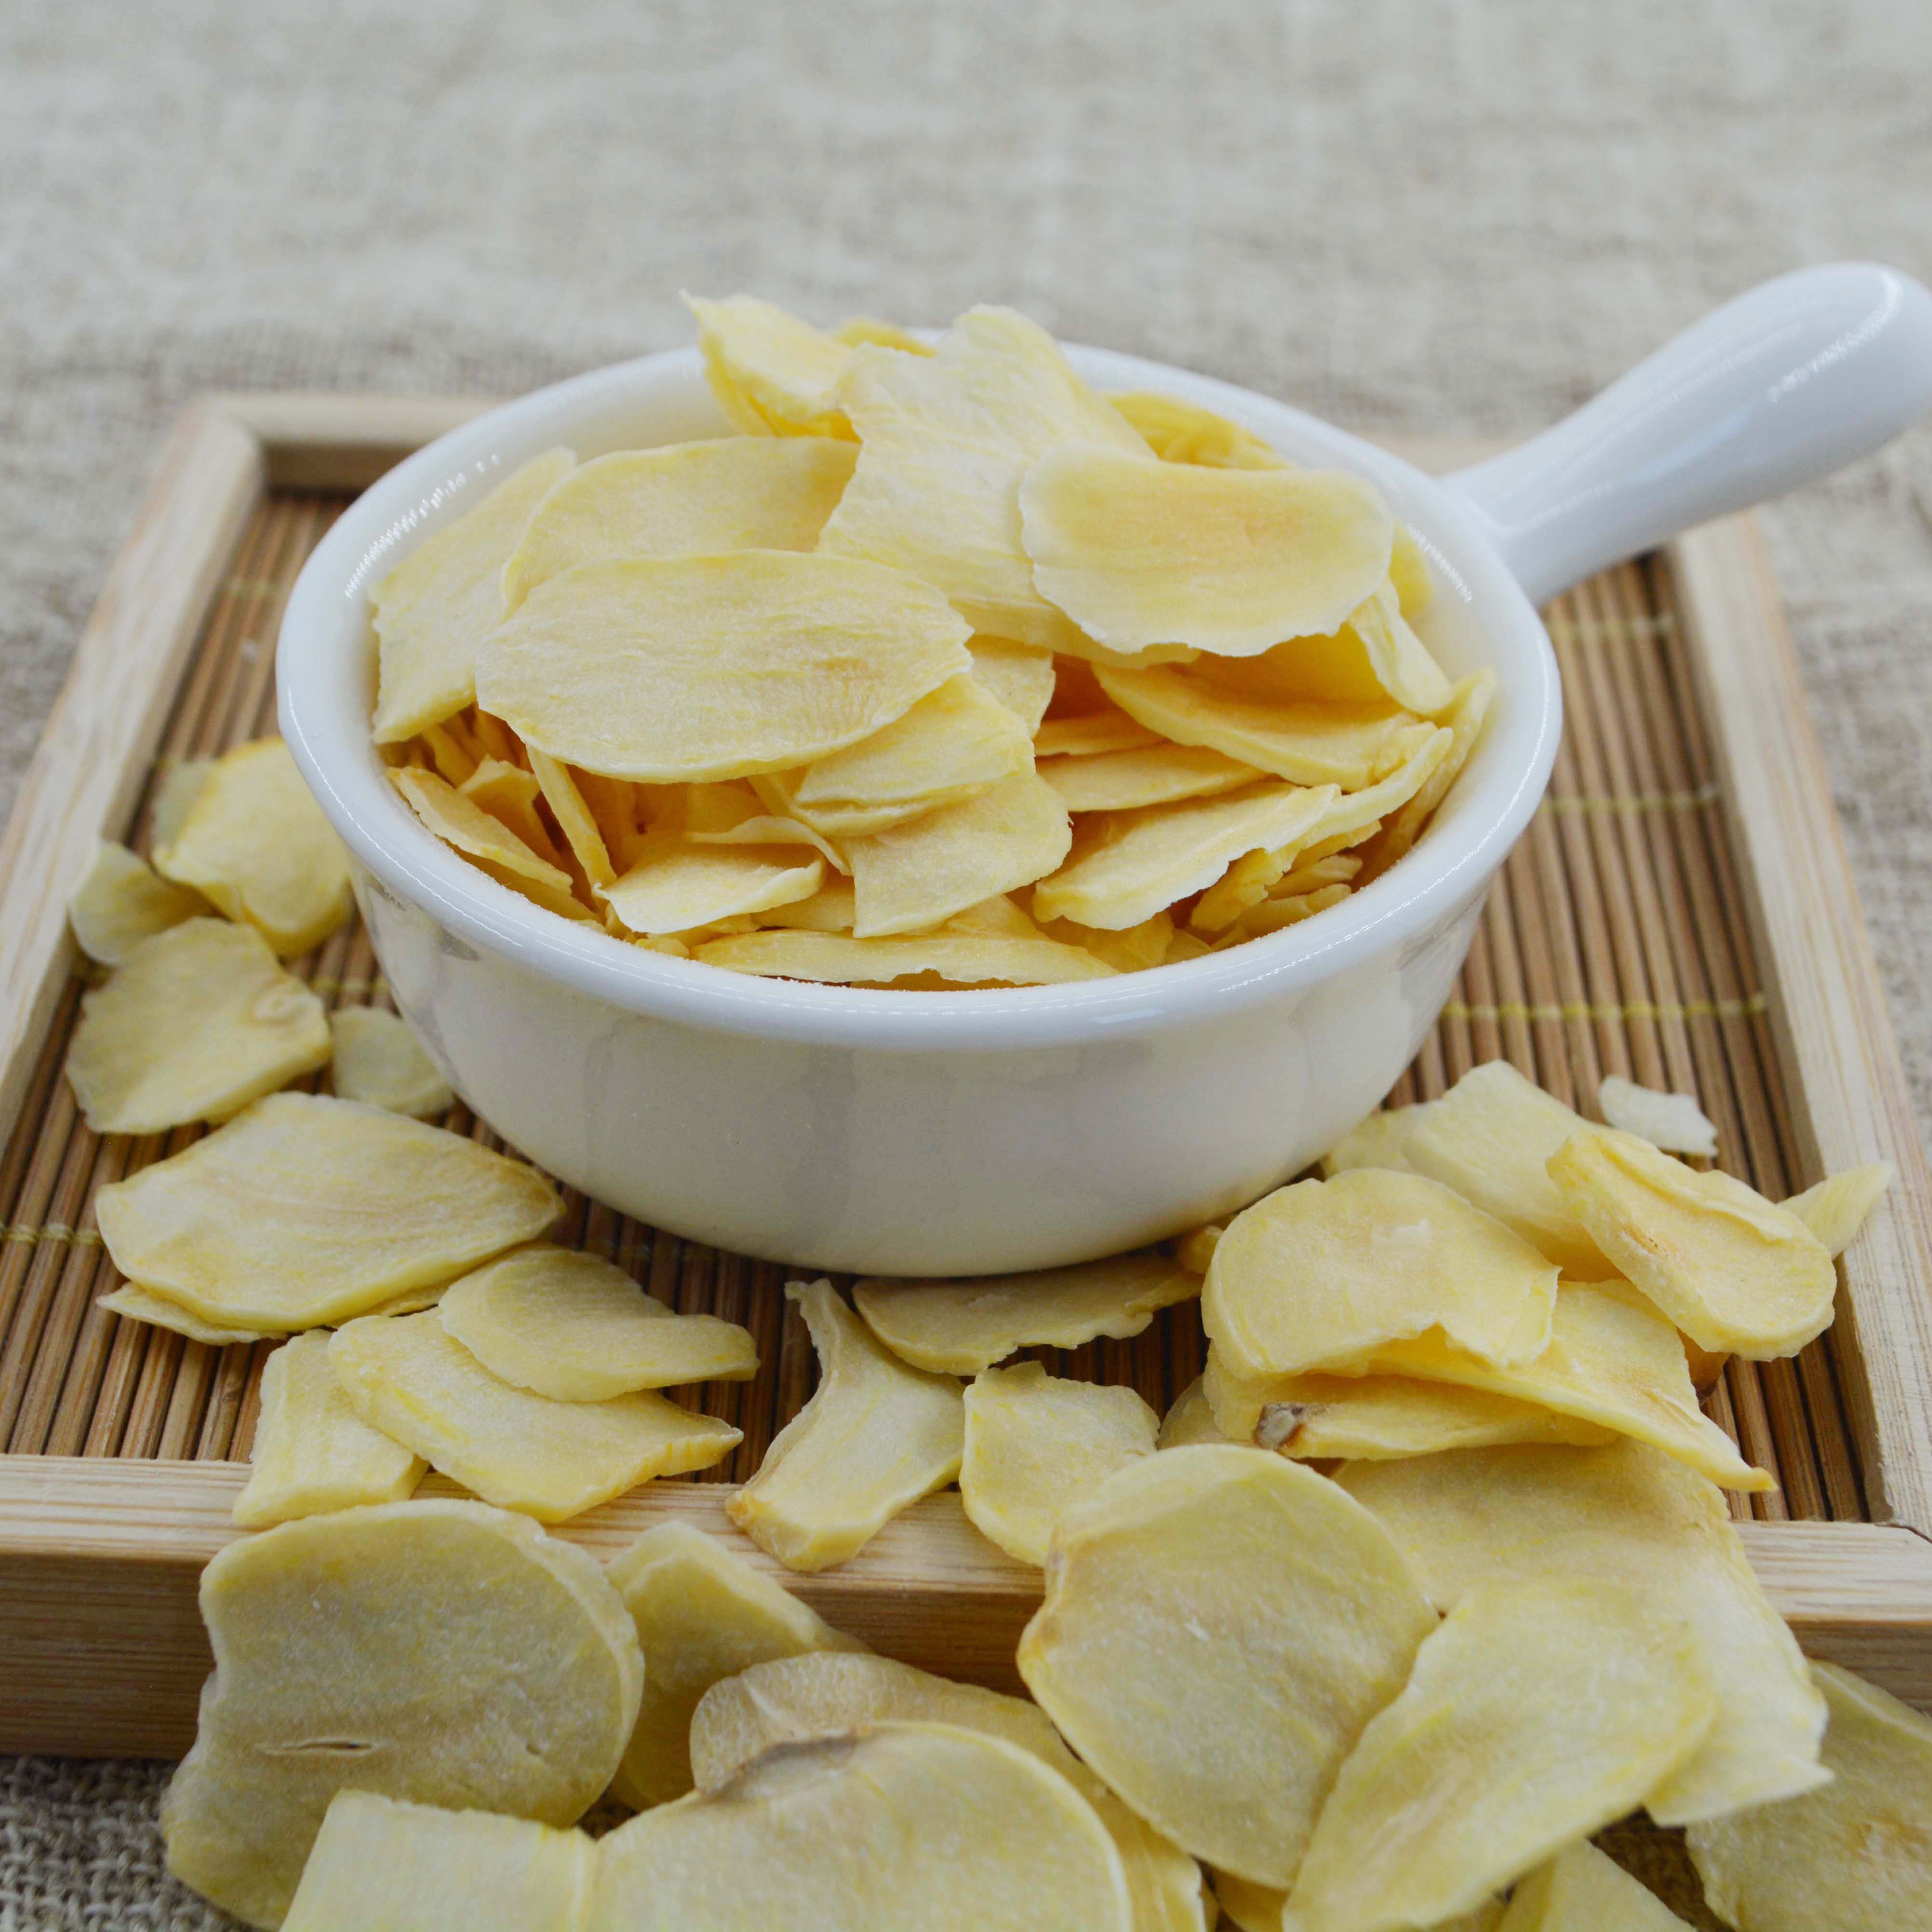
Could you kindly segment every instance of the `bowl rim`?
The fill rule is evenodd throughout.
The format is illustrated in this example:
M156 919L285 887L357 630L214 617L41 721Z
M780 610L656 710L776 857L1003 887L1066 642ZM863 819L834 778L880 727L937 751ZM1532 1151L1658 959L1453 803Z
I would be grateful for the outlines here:
M1304 994L1451 920L1498 868L1538 806L1554 762L1562 722L1561 681L1547 632L1482 528L1454 491L1393 454L1286 404L1215 379L1112 351L1063 344L1073 366L1104 391L1158 388L1219 411L1303 460L1313 457L1370 476L1417 532L1444 595L1458 598L1507 670L1484 734L1450 799L1456 808L1384 876L1329 910L1281 932L1196 959L1070 985L947 992L867 988L759 977L651 952L597 928L563 921L491 879L423 828L389 784L369 734L374 654L368 619L368 587L408 548L476 501L479 488L547 447L584 439L621 406L691 415L703 377L699 350L690 346L593 370L490 410L425 446L381 478L344 512L304 566L284 612L276 652L280 728L305 779L355 858L375 880L465 943L619 1010L702 1028L800 1042L894 1052L1001 1052L1125 1040Z

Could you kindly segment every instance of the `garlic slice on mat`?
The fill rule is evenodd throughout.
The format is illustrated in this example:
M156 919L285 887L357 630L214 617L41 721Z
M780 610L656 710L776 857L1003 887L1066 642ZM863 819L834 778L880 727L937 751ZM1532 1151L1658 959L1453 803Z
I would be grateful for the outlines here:
M1293 1877L1329 1785L1365 1724L1402 1688L1417 1648L1436 1620L1387 1532L1333 1484L1301 1466L1250 1447L1203 1445L1166 1450L1129 1463L1063 1518L1056 1529L1044 1604L1022 1636L1017 1663L1028 1688L1084 1760L1138 1814L1197 1858L1263 1884L1284 1888Z
M497 1378L560 1402L599 1402L632 1391L715 1380L747 1380L756 1373L758 1361L752 1336L744 1327L707 1314L681 1315L648 1294L623 1270L595 1255L542 1243L520 1249L452 1283L437 1304L444 1328Z
M136 946L105 984L85 994L65 1070L94 1132L149 1134L200 1120L218 1123L329 1060L333 1041L322 1001L284 969L269 945L254 928L212 917L194 917L158 933Z
M1625 1282L1564 1282L1558 1291L1549 1346L1532 1360L1505 1365L1489 1363L1430 1334L1387 1345L1371 1358L1372 1371L1456 1384L1513 1397L1654 1444L1725 1487L1759 1492L1777 1486L1770 1474L1745 1461L1732 1439L1701 1412L1681 1336L1643 1296Z
M1120 1856L1132 1904L1132 1932L1207 1932L1201 1873L1196 1862L1128 1809L1071 1753L1039 1708L1027 1700L929 1673L894 1660L819 1649L752 1667L714 1686L701 1700L690 1724L690 1752L699 1789L711 1792L729 1784L747 1765L776 1745L845 1735L886 1720L935 1723L986 1733L1031 1753L1064 1777L1092 1806Z
M160 1816L170 1872L219 1906L259 1928L282 1923L331 1799L344 1787L435 1805L498 1810L558 1826L572 1825L599 1796L617 1767L638 1710L645 1669L632 1622L595 1558L521 1516L469 1502L392 1503L293 1521L225 1546L203 1571L199 1597L216 1665L203 1694L196 1743L164 1793Z
M804 1316L819 1360L820 1382L809 1402L774 1438L758 1472L727 1506L731 1520L762 1549L794 1570L819 1570L846 1560L900 1510L956 1478L964 1444L962 1388L954 1378L915 1371L881 1346L825 1279L808 1283L787 1282L785 1294Z
M1387 1375L1294 1375L1251 1378L1234 1373L1212 1348L1202 1382L1203 1398L1224 1438L1254 1443L1301 1460L1339 1458L1372 1460L1438 1454L1448 1450L1531 1442L1599 1445L1613 1439L1612 1431L1530 1402L1474 1388Z
M1699 1347L1761 1360L1792 1355L1831 1323L1837 1280L1831 1253L1800 1215L1773 1203L1720 1169L1699 1173L1636 1136L1597 1130L1575 1136L1549 1158L1548 1169L1568 1206L1609 1260Z
M561 1210L561 1202L541 1175L465 1138L376 1108L326 1096L287 1093L268 1096L194 1146L100 1190L95 1209L109 1254L127 1276L217 1324L282 1331L344 1321L411 1290L440 1286L490 1256L542 1233Z
M417 1804L346 1788L332 1799L282 1926L286 1932L583 1932L595 1885L595 1844L587 1834L497 1813Z
M409 1317L366 1316L346 1324L329 1342L331 1362L347 1397L361 1418L485 1500L548 1522L561 1522L660 1476L685 1474L716 1463L742 1438L740 1430L714 1418L690 1412L654 1392L638 1392L600 1402L555 1402L498 1380L446 1332L436 1310Z
M1889 1162L1879 1162L1831 1176L1781 1204L1804 1222L1835 1258L1855 1240L1871 1211L1895 1177L1895 1171Z
M451 1105L455 1096L406 1021L397 1014L370 1006L339 1007L329 1016L333 1040L332 1084L338 1097L374 1106L413 1118L423 1119L440 1114Z
M693 1789L692 1724L693 1714L711 1688L768 1661L809 1653L864 1652L862 1642L840 1632L718 1540L684 1522L672 1520L655 1525L608 1564L606 1574L631 1614L648 1665L643 1702L612 1788L619 1799L640 1810L678 1798Z
M1279 1189L1233 1218L1217 1244L1203 1286L1203 1320L1209 1339L1230 1370L1253 1377L1324 1370L1360 1373L1388 1343L1437 1331L1465 1352L1498 1365L1531 1362L1549 1345L1558 1271L1518 1234L1438 1183L1417 1174L1360 1168Z
M1586 1840L1573 1845L1526 1876L1516 1886L1498 1932L1687 1932L1684 1922L1648 1889Z
M292 1337L270 1355L263 1370L250 1476L233 1506L232 1518L239 1528L257 1531L286 1520L356 1506L401 1502L410 1496L428 1466L410 1450L362 1420L342 1390L329 1358L329 1337L317 1330Z
M989 1540L1020 1562L1044 1567L1054 1525L1066 1510L1128 1462L1154 1454L1159 1419L1132 1388L1050 1377L1038 1362L1022 1362L1007 1369L984 1370L964 1390L965 1437L959 1484L966 1515Z
M207 902L199 892L161 878L145 861L117 842L98 840L88 866L68 894L68 920L80 949L97 962L115 967L123 964L142 941L209 910Z
M164 878L197 890L229 918L254 926L284 958L308 951L346 922L354 908L347 850L305 784L286 745L277 737L239 746L214 763L171 837L153 848L154 868Z
M1092 1262L1011 1275L936 1281L864 1278L853 1286L853 1304L877 1338L912 1366L933 1372L972 1376L1027 1346L1074 1349L1099 1336L1125 1340L1144 1331L1158 1310L1194 1297L1200 1291L1198 1277L1155 1250L1138 1250Z
M600 1840L599 1890L589 1932L692 1932L696 1927L757 1927L768 1932L947 1932L964 1924L1027 1927L1030 1932L1131 1932L1129 1897L1119 1856L1092 1808L1070 1783L1028 1752L993 1736L945 1725L881 1724L855 1734L780 1747L747 1767L728 1785L644 1812Z
M1824 1781L1818 1750L1826 1714L1795 1641L1755 1577L1720 1490L1703 1477L1651 1444L1624 1438L1603 1448L1514 1448L1460 1451L1405 1461L1348 1464L1336 1480L1378 1516L1415 1566L1433 1603L1446 1611L1478 1582L1554 1576L1636 1586L1659 1612L1684 1618L1701 1633L1718 1693L1718 1715L1699 1751L1645 1801L1658 1822L1675 1826L1807 1792Z
M1852 1672L1824 1663L1811 1668L1829 1710L1822 1761L1832 1781L1783 1803L1735 1811L1690 1825L1687 1844L1711 1906L1732 1922L1758 1932L1890 1932L1927 1922L1932 1904L1932 1720Z
M1714 1157L1717 1151L1717 1129L1700 1108L1693 1094L1653 1090L1614 1074L1603 1078L1598 1089L1598 1106L1606 1124L1614 1130L1640 1137L1669 1153Z
M1638 1591L1598 1581L1544 1580L1476 1586L1422 1643L1402 1694L1369 1722L1329 1792L1284 1909L1283 1932L1398 1932L1471 1910L1564 1846L1624 1815L1691 1754L1710 1729L1717 1703L1702 1642L1688 1623L1657 1615Z
M1404 1157L1409 1166L1451 1188L1486 1212L1510 1226L1558 1264L1586 1279L1600 1279L1618 1271L1609 1264L1547 1169L1547 1161L1572 1136L1596 1131L1590 1124L1503 1060L1481 1064L1462 1076L1444 1096L1414 1111L1402 1142Z

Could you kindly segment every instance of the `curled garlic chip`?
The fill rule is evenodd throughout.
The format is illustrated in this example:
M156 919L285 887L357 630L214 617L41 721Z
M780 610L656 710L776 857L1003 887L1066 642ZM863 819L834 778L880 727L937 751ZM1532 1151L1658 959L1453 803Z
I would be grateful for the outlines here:
M407 1022L396 1014L370 1006L338 1008L328 1018L333 1040L332 1082L337 1096L419 1119L440 1115L451 1105L454 1095Z
M1245 469L1148 462L1119 446L1073 442L1048 449L1027 470L1019 490L1023 541L1038 590L1098 642L1119 653L1178 644L1227 657L1251 657L1287 638L1334 632L1388 575L1393 526L1390 510L1374 486L1348 472L1284 468Z
M1024 724L974 674L950 680L873 736L792 773L774 774L767 783L789 813L828 836L846 839L874 832L947 805L978 796L1030 768L1032 756Z
M1095 653L1094 643L1037 590L1022 538L1018 492L1033 460L1056 445L1074 441L1108 446L1155 469L1145 442L1071 368L1050 334L1011 309L979 307L959 318L930 358L867 347L853 352L836 396L862 442L858 466L820 542L825 551L894 565L940 588L978 632L1085 656Z
M476 645L506 613L500 578L536 504L573 468L572 452L557 448L534 458L488 493L474 508L420 544L375 584L372 594L374 624L380 644L380 681L374 732L377 744L401 743L460 712L474 700Z
M742 1326L704 1314L679 1315L643 1291L626 1272L596 1255L539 1243L516 1250L451 1284L437 1304L443 1328L497 1378L561 1402L598 1403L632 1391L710 1381L750 1379L759 1366L753 1338Z
M958 1480L965 1513L984 1535L1017 1560L1044 1567L1054 1524L1066 1510L1122 1466L1155 1451L1158 1418L1133 1389L1050 1377L1037 1362L983 1370L966 1390L964 1450Z
M645 839L624 874L602 889L600 895L623 927L641 934L676 934L712 926L727 919L766 911L810 898L825 880L825 863L810 848L797 844L741 844L704 842L674 834Z
M96 1210L107 1251L124 1274L213 1323L280 1331L343 1321L413 1288L439 1286L488 1257L542 1233L561 1210L557 1196L540 1175L463 1137L351 1102L300 1094L269 1095L203 1141L100 1191Z
M1458 1451L1409 1460L1349 1464L1336 1479L1378 1516L1415 1567L1432 1602L1446 1611L1477 1583L1553 1577L1634 1587L1657 1613L1684 1618L1700 1633L1718 1696L1717 1716L1697 1752L1646 1795L1647 1806L1659 1823L1676 1826L1807 1792L1823 1782L1818 1755L1825 1711L1794 1638L1757 1582L1718 1488L1654 1446L1625 1438L1601 1448L1513 1448Z
M836 1925L843 1932L944 1932L964 1922L1029 1928L1030 1932L1131 1932L1129 1895L1119 1856L1090 1805L1066 1779L1022 1748L984 1733L944 1725L882 1724L854 1734L780 1747L748 1766L727 1786L644 1812L599 1841L598 1891L587 1932L690 1932L697 1926L770 1927L776 1932Z
M251 927L198 916L164 930L137 946L107 983L85 994L65 1071L92 1130L97 1133L151 1133L198 1120L224 1121L265 1094L323 1065L332 1052L329 1022L320 999L283 969L268 944Z
M948 933L894 938L855 938L842 933L768 929L707 941L696 952L701 962L756 974L828 982L884 986L916 976L963 986L1065 983L1112 976L1115 968L1083 950L1049 940ZM782 907L774 916L779 920L795 908Z
M928 928L988 898L1017 890L1052 872L1067 854L1071 836L1068 813L1057 794L1029 766L980 795L846 843L856 894L855 934L861 938L893 936Z
M874 1334L895 1354L917 1368L964 1376L976 1375L1026 1346L1076 1348L1100 1336L1123 1340L1143 1332L1158 1310L1199 1294L1199 1278L1155 1251L1135 1251L1095 1262L1017 1274L935 1282L867 1277L854 1284L853 1304Z
M1205 747L1294 783L1359 790L1401 764L1432 728L1401 707L1387 702L1329 703L1291 702L1251 697L1194 668L1162 664L1143 668L1101 667L1097 674L1109 698L1147 729L1177 743Z
M1456 687L1442 721L1451 733L1448 748L1417 792L1384 824L1369 850L1369 869L1362 883L1369 883L1405 855L1427 826L1463 770L1479 739L1498 685L1493 672L1485 670L1462 679Z
M858 453L853 445L818 436L777 439L757 434L614 452L587 460L553 486L535 508L502 572L503 616L515 611L533 588L578 564L595 561L712 555L747 549L810 550L849 481Z
M1895 1175L1890 1163L1879 1162L1830 1177L1782 1204L1804 1222L1834 1258L1843 1252L1859 1232L1870 1211L1885 1192Z
M170 1872L217 1904L257 1927L281 1924L332 1798L345 1786L430 1804L497 1810L560 1827L573 1823L607 1786L638 1712L645 1667L631 1621L594 1557L545 1534L530 1519L467 1501L393 1503L304 1518L227 1545L203 1571L199 1598L216 1666L202 1697L196 1744L165 1791L160 1816Z
M954 1378L915 1371L880 1345L825 1280L786 1284L786 1298L800 1307L820 1360L820 1382L810 1400L774 1438L758 1472L727 1506L731 1520L765 1552L795 1570L820 1570L849 1558L901 1510L957 1477L963 1445L963 1391Z
M1384 1345L1370 1358L1374 1372L1454 1383L1502 1394L1652 1443L1725 1487L1759 1492L1776 1487L1771 1476L1745 1461L1729 1437L1701 1413L1680 1336L1642 1294L1625 1282L1564 1282L1558 1290L1548 1346L1534 1359L1502 1365L1488 1361L1432 1334Z
M1448 1186L1516 1231L1559 1265L1588 1279L1600 1279L1615 1272L1547 1170L1546 1161L1573 1136L1591 1131L1590 1124L1504 1060L1477 1065L1406 1125L1402 1151L1408 1166Z
M1442 1186L1419 1175L1363 1168L1280 1189L1233 1219L1216 1246L1203 1286L1203 1321L1216 1350L1232 1370L1254 1377L1323 1370L1360 1372L1388 1342L1438 1331L1472 1354L1499 1364L1533 1361L1549 1342L1558 1270L1520 1238Z
M1319 1163L1324 1179L1330 1179L1348 1169L1365 1168L1413 1173L1405 1150L1408 1137L1424 1114L1428 1102L1414 1106L1387 1108L1368 1115L1332 1148Z
M1251 656L1212 661L1203 666L1205 674L1219 684L1255 698L1287 703L1312 700L1373 703L1389 700L1424 716L1435 717L1453 704L1453 686L1403 616L1393 580L1387 578L1348 615L1347 622L1324 634L1295 636Z
M206 911L208 904L198 892L160 878L145 862L118 842L98 842L86 869L68 895L68 918L77 943L89 957L105 965L121 966L143 940Z
M873 734L949 678L969 670L966 627L934 588L902 572L847 557L753 549L704 557L583 563L539 586L477 648L478 701L530 745L594 773L659 783L729 779L806 764Z
M969 640L968 649L972 660L972 675L1003 705L1021 721L1029 736L1038 730L1054 692L1056 678L1054 661L1050 652L1005 639L976 634Z
M1201 1873L1197 1863L1128 1809L1074 1756L1037 1706L1022 1699L934 1676L891 1659L820 1649L752 1667L712 1687L701 1700L690 1724L690 1754L698 1787L708 1792L726 1785L747 1765L776 1745L841 1736L889 1720L938 1724L985 1733L1033 1754L1068 1780L1092 1806L1120 1855L1131 1901L1133 1932L1207 1932Z
M1235 422L1200 406L1165 394L1150 392L1110 393L1107 400L1147 442L1161 461L1231 468L1278 469L1289 466L1264 440Z
M1399 1690L1434 1616L1387 1532L1330 1482L1301 1466L1250 1448L1200 1444L1134 1460L1063 1517L1056 1528L1043 1606L1027 1627L1017 1657L1026 1685L1082 1757L1138 1814L1198 1859L1260 1883L1285 1888L1296 1870L1324 1794L1366 1723Z
M242 1529L262 1529L280 1522L357 1506L407 1500L427 1466L406 1448L362 1421L339 1385L329 1358L329 1336L318 1330L292 1337L271 1354L264 1370L249 1479L233 1505L233 1520Z
M1171 803L1183 799L1214 796L1254 783L1263 776L1257 769L1205 748L1164 742L1094 754L1051 757L1038 767L1041 776L1055 788L1071 812L1116 812Z
M1438 1454L1451 1449L1523 1442L1603 1444L1612 1439L1611 1431L1529 1402L1474 1388L1387 1376L1294 1375L1250 1378L1228 1371L1212 1348L1202 1389L1217 1428L1227 1440L1248 1441L1302 1460L1340 1458L1375 1460Z
M777 304L756 298L740 295L719 300L685 298L700 327L700 344L708 381L721 407L735 426L750 434L818 438L850 437L852 432L838 410L834 392L852 356L850 346L810 326Z
M279 1339L284 1331L276 1329L250 1328L206 1321L164 1296L131 1282L126 1282L110 1294L98 1298L97 1305L127 1319L141 1321L170 1329L189 1340L212 1347L251 1346L260 1341Z
M283 1932L432 1932L460 1927L470 1932L501 1927L563 1932L581 1924L590 1904L596 1869L594 1842L586 1834L497 1813L412 1804L347 1787L332 1799L281 1928Z
M1604 1076L1599 1086L1598 1105L1606 1122L1614 1130L1639 1137L1668 1152L1714 1157L1717 1150L1717 1128L1703 1113L1693 1095L1655 1090L1615 1075Z
M742 1437L739 1430L715 1418L691 1413L654 1392L635 1392L600 1402L556 1402L497 1379L446 1332L436 1310L409 1317L365 1316L346 1324L329 1342L331 1363L347 1399L362 1418L484 1499L551 1523L565 1520L654 1478L705 1468L723 1458Z
M1266 783L1218 797L1197 798L1133 812L1087 814L1075 831L1065 864L1035 887L1035 909L1040 919L1068 918L1089 926L1116 930L1138 924L1179 898L1209 885L1246 851L1299 844L1334 797L1333 789Z
M1554 1580L1477 1586L1422 1643L1402 1694L1369 1721L1329 1792L1284 1910L1284 1932L1382 1932L1430 1924L1481 1906L1498 1890L1568 1844L1621 1816L1694 1750L1711 1726L1717 1703L1702 1643L1687 1623L1657 1614L1636 1590L1596 1581Z
M353 906L347 852L303 781L285 744L278 738L239 746L214 764L171 838L154 847L154 868L164 878L197 890L229 918L254 926L280 956L290 958L318 944L346 922Z
M1677 1932L1686 1924L1654 1894L1588 1841L1579 1841L1531 1873L1513 1888L1508 1911L1501 1916L1500 1932Z
M1832 1781L1781 1804L1736 1810L1690 1824L1687 1843L1711 1906L1731 1923L1760 1932L1807 1932L1828 1925L1836 1932L1885 1932L1922 1922L1932 1906L1932 1845L1925 1822L1932 1812L1932 1720L1847 1670L1820 1663L1811 1671L1830 1712L1822 1760Z
M1763 1360L1792 1355L1830 1324L1837 1282L1831 1254L1803 1219L1719 1170L1699 1173L1634 1136L1588 1130L1570 1138L1549 1159L1548 1170L1567 1204L1609 1260L1699 1347Z
M715 1684L741 1682L740 1673L767 1662L808 1653L863 1652L864 1646L832 1628L804 1604L718 1541L681 1520L657 1523L608 1565L607 1575L629 1612L648 1665L642 1703L612 1788L620 1800L640 1810L678 1798L693 1789L692 1718L701 1701Z

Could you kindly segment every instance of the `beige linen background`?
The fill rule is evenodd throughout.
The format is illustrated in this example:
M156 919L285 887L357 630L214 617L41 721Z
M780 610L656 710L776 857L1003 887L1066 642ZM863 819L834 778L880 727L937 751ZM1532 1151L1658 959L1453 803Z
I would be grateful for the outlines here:
M200 388L272 386L506 392L690 337L677 292L759 291L827 322L856 309L936 323L977 300L1014 303L1064 335L1197 367L1373 431L1526 433L1570 408L1681 326L1755 280L1813 260L1871 256L1932 278L1932 18L1923 0L580 0L547 7L418 0L405 7L307 0L0 0L0 798L11 795L173 411ZM1922 1112L1932 1109L1932 430L1766 514L1852 853ZM204 1928L222 1922L164 1879L151 1815L163 1768L0 1761L0 1928Z

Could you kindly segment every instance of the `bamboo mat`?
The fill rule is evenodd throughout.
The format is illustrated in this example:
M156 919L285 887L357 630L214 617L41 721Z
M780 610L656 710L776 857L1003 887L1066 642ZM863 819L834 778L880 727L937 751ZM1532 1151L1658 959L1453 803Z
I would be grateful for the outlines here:
M1456 993L1391 1103L1433 1097L1474 1064L1503 1056L1587 1114L1605 1072L1695 1094L1720 1129L1721 1163L1774 1198L1792 1191L1795 1156L1740 885L1665 561L1652 557L1606 572L1556 600L1546 614L1562 668L1570 722L1548 799L1495 885ZM86 1130L60 1071L84 980L69 986L0 1167L0 1445L12 1454L245 1460L252 1439L260 1372L272 1345L215 1350L97 1306L119 1280L95 1229L96 1190L191 1142L200 1130L101 1139ZM815 1371L808 1337L781 1297L786 1270L679 1240L569 1192L562 1240L609 1255L679 1311L710 1311L750 1327L764 1365L756 1381L680 1390L677 1398L736 1424L745 1439L705 1480L741 1481L810 1392ZM274 730L273 645L284 602L302 565L346 500L284 491L266 498L237 552L165 736L156 772ZM1792 1361L1731 1364L1706 1408L1781 1488L1732 1504L1764 1518L1864 1520L1867 1508L1827 1336ZM1197 1307L1165 1312L1140 1338L1040 1355L1061 1373L1134 1384L1160 1411L1200 1372L1204 1352ZM294 966L330 1006L388 1003L367 938L354 924ZM496 1139L459 1104L445 1124L493 1146ZM145 850L151 812L144 794L129 841Z

